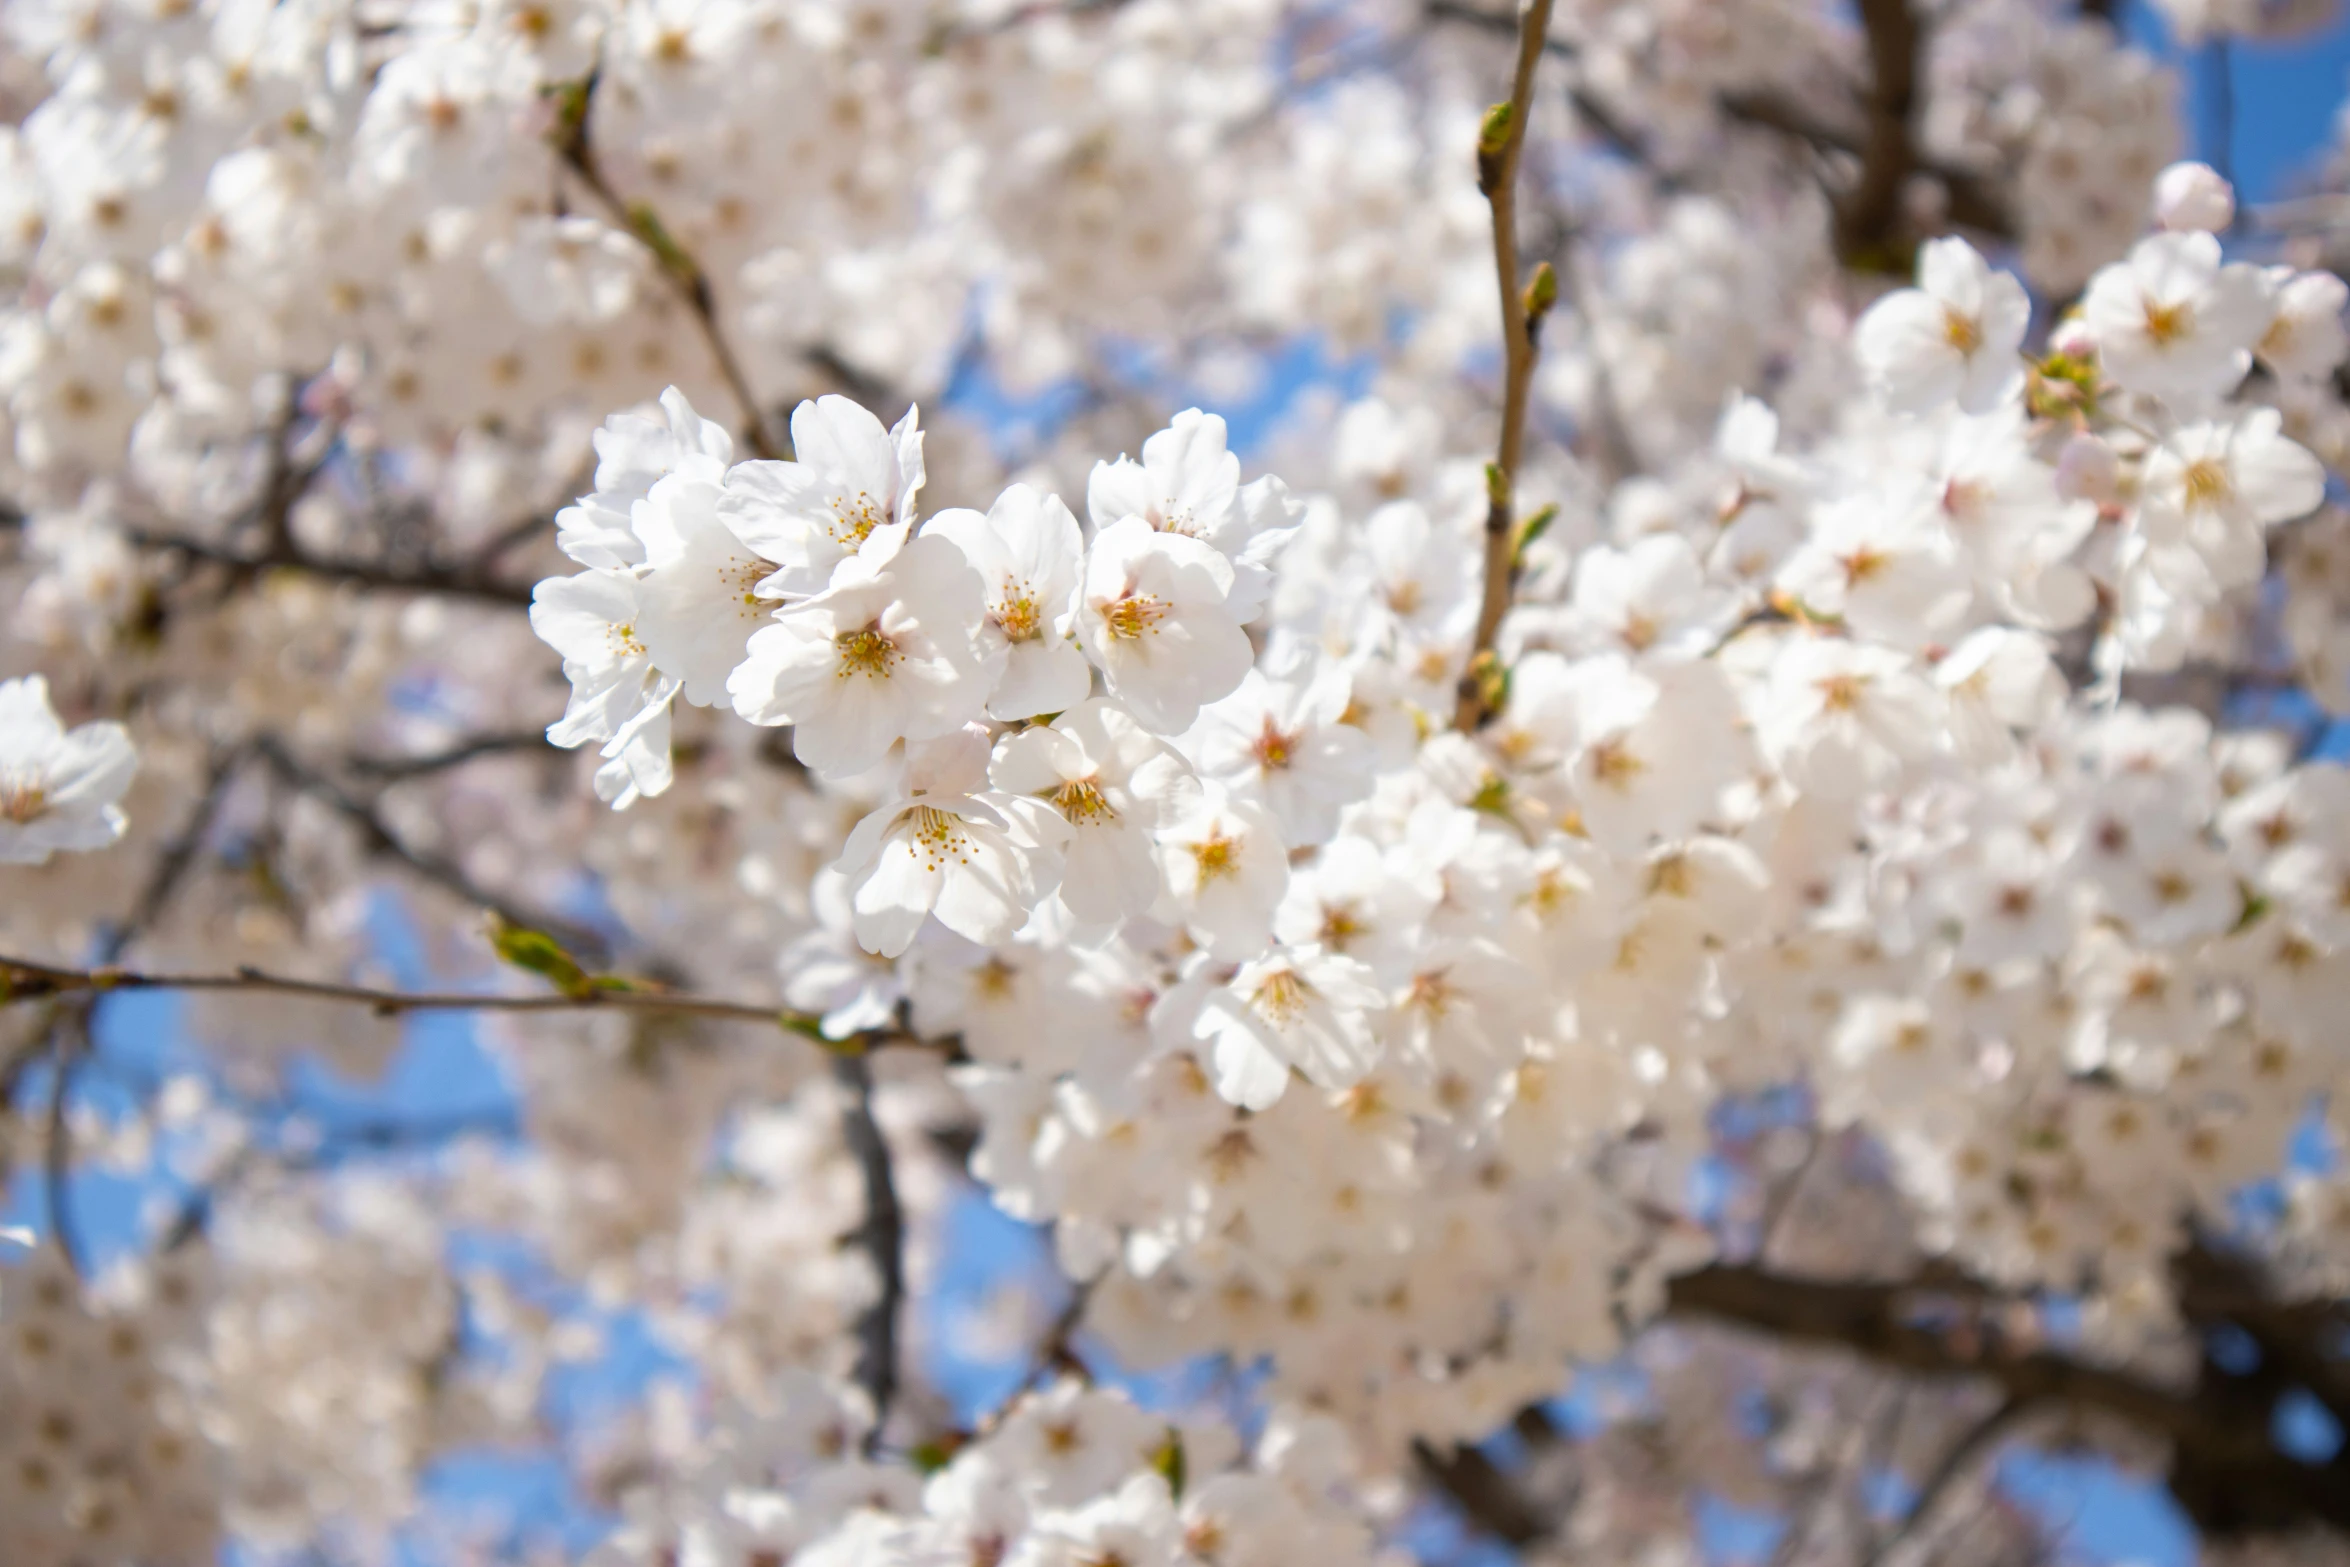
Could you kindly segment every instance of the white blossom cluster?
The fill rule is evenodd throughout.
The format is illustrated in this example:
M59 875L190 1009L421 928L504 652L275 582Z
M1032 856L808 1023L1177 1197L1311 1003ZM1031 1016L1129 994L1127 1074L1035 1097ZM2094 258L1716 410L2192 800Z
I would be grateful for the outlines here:
M1108 1560L1139 1567L1228 1562L1240 1567L1302 1561L1385 1566L1403 1558L1376 1548L1367 1520L1393 1508L1392 1493L1363 1483L1344 1429L1330 1417L1290 1407L1272 1411L1251 1445L1221 1419L1154 1417L1122 1394L1065 1381L1017 1399L989 1429L926 1474L911 1463L861 1456L860 1444L873 1425L872 1409L859 1390L803 1374L782 1379L764 1405L733 1410L713 1434L702 1460L589 1559L592 1567L649 1567L656 1563L735 1563L772 1558L837 1567L884 1562L998 1562L1010 1567L1069 1567Z
M727 437L672 394L659 417L617 416L599 437L598 489L563 516L565 549L590 570L541 583L533 616L574 686L558 742L602 745L598 791L622 805L667 786L673 699L780 727L821 785L858 802L822 927L898 965L900 993L844 955L834 991L812 989L805 941L786 965L837 1036L888 1023L901 993L918 1033L956 1036L986 1129L973 1169L1019 1217L1052 1222L1065 1268L1118 1278L1091 1320L1146 1363L1217 1349L1270 1355L1278 1380L1389 1435L1474 1435L1615 1339L1616 1312L1692 1253L1653 1251L1628 1283L1593 1261L1627 1246L1585 1169L1601 1144L1644 1124L1694 1158L1714 1097L1808 1073L1831 1120L1873 1124L1941 1248L1986 1275L2157 1309L2180 1224L2278 1164L2303 1105L2342 1069L2325 1029L2340 988L2343 770L2115 697L2123 676L2177 669L2265 570L2268 534L2322 504L2320 463L2238 390L2255 361L2281 382L2327 375L2345 352L2338 279L2224 262L2180 175L2164 196L2174 224L2098 273L2047 356L2025 358L2026 292L1959 239L1926 246L1918 283L1875 304L1852 339L1875 402L1811 452L1781 451L1769 408L1734 401L1710 463L1523 594L1502 629L1509 693L1491 725L1462 734L1449 721L1477 608L1482 495L1458 472L1355 517L1240 478L1219 420L1192 412L1087 479L1085 525L1058 498L1015 484L988 510L920 515L920 434L832 398L799 409L792 461L730 464ZM2057 639L2069 637L2085 694L2069 700Z
M2096 16L2042 0L1923 4L1883 223L1855 219L1882 167L1867 8L1798 0L1558 0L1531 107L1516 263L1555 262L1519 470L1495 473L1493 210L1474 180L1481 111L1508 83L1511 7L1266 0L7 0L0 38L0 956L217 979L123 1029L118 997L0 987L0 1192L14 1202L65 1167L168 1175L187 1208L139 1215L152 1255L71 1279L58 1245L0 1273L0 1559L15 1565L398 1559L441 1459L507 1441L555 1450L593 1508L624 1516L598 1567L1386 1561L1434 1462L1627 1354L1686 1459L1604 1439L1569 1555L1609 1561L1686 1534L1681 1481L1755 1496L1860 1430L1849 1403L1813 1398L1763 1450L1734 1394L1805 1375L1651 1332L1679 1279L1773 1255L1724 1204L1730 1120L1783 1095L1850 1169L1788 1201L1820 1277L1888 1278L1935 1264L2062 1323L2067 1353L2178 1381L2183 1251L2222 1236L2307 1302L2350 1282L2350 1173L2290 1153L2314 1124L2340 1149L2350 975L2350 771L2291 730L2350 710L2348 267L2317 238L2276 239L2218 171L2179 162L2178 82ZM874 1114L910 1299L933 1293L959 1194L1041 1229L1079 1304L1014 1402L964 1430L923 1373L942 1329L905 1305L894 1402L852 1385L885 1282L858 1116ZM495 1114L322 1124L309 1097L431 1058L419 1018L294 987L417 990L420 976L552 1006L478 1024ZM627 1327L691 1373L606 1431L567 1428L555 1388ZM1209 1362L1246 1384L1257 1434L1057 1377L1081 1360L1135 1371ZM2164 3L2182 34L2272 37L2327 6ZM493 967L483 928L563 949L533 975ZM1302 374L1276 428L1238 412ZM744 1003L720 1023L660 1001Z

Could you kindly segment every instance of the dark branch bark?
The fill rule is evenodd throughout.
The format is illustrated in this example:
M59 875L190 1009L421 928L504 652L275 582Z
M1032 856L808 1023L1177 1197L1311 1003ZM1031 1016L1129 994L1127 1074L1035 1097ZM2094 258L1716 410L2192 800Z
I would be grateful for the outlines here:
M438 751L408 756L354 755L345 763L352 773L383 782L407 780L439 773L487 756L517 754L568 755L545 738L543 730L531 730L489 733L469 737Z
M1522 1547L1538 1541L1550 1532L1553 1522L1520 1489L1512 1478L1474 1447L1457 1447L1446 1455L1422 1439L1413 1443L1413 1456L1422 1481L1444 1495L1473 1526L1511 1546Z
M1896 252L1902 252L1902 186L1917 164L1911 127L1916 105L1918 64L1924 38L1909 0L1858 0L1871 72L1871 87L1863 107L1866 125L1859 178L1837 203L1835 230L1838 253L1848 265L1886 267Z
M866 1209L862 1224L846 1239L864 1251L876 1272L877 1294L857 1323L858 1353L854 1376L872 1402L875 1423L865 1439L868 1453L876 1449L898 1387L899 1325L905 1291L904 1258L904 1220L895 1185L891 1154L872 1109L873 1081L869 1054L855 1049L835 1056L835 1077L846 1092L842 1123L844 1140L862 1175Z
M1841 1349L1878 1365L1922 1376L1983 1378L2016 1403L2067 1405L2169 1440L2173 1448L2170 1489L2206 1533L2222 1536L2311 1525L2350 1530L2350 1447L2323 1465L2304 1464L2278 1451L2270 1437L2275 1394L2232 1387L2208 1374L2180 1389L2047 1350L2012 1352L1989 1333L1950 1329L1980 1326L1965 1306L1999 1298L1981 1284L1949 1276L1891 1282L1846 1282L1774 1274L1753 1266L1717 1265L1672 1279L1667 1294L1669 1314L1756 1331L1783 1343Z
M244 576L282 569L372 589L465 598L512 607L530 605L533 585L505 580L475 570L429 562L415 566L311 554L284 540L260 551L239 550L223 543L162 531L134 528L124 530L128 541L143 548L172 551L201 562L225 567L234 575Z
M294 756L274 735L255 741L255 752L286 784L325 803L352 824L371 851L398 861L422 879L513 923L550 933L571 950L600 960L609 955L610 943L601 933L541 910L527 908L476 883L462 867L441 856L408 843L385 822L372 801L363 799Z

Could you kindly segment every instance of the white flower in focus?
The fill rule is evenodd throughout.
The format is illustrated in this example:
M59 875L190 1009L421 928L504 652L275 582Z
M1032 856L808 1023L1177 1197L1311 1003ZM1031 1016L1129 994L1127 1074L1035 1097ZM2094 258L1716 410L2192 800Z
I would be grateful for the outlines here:
M2140 242L2125 261L2106 265L2091 281L2083 303L2084 320L2106 374L2123 389L2197 404L2227 393L2249 369L2253 348L2273 319L2266 285L2257 268L2241 263L2223 265L2220 242L2209 233L2159 233Z
M1129 517L1141 517L1155 530L1200 540L1222 553L1234 568L1229 607L1236 621L1245 624L1257 617L1273 584L1269 563L1296 530L1300 510L1277 479L1265 478L1240 486L1238 458L1228 451L1226 423L1221 417L1192 408L1176 415L1168 427L1145 440L1140 463L1128 458L1096 464L1088 481L1087 505L1097 536Z
M591 437L598 458L594 492L557 512L557 546L579 564L593 568L617 568L642 564L645 546L633 527L633 510L663 477L673 474L715 485L723 480L733 452L731 436L722 425L698 415L678 388L670 387L660 397L657 417L632 412L612 415Z
M1182 924L1201 945L1225 960L1247 959L1262 950L1270 936L1273 918L1290 878L1287 849L1270 814L1260 806L1231 799L1207 789L1181 816L1159 833L1158 848L1165 881L1167 918Z
M1876 302L1855 327L1853 345L1872 387L1889 408L1899 412L1921 412L1955 399L1965 413L1986 413L2020 383L2022 367L2018 352L2029 321L2030 300L2022 284L2010 274L1993 270L1965 239L1943 238L1928 241L1919 252L1918 288L1895 291Z
M893 959L906 951L927 915L935 914L944 927L984 947L1006 941L1019 929L1056 880L1065 829L1008 812L1009 799L986 793L987 737L975 726L916 749L909 755L907 795L865 816L850 833L835 867L848 881L856 939L868 950Z
M2166 167L2155 179L2153 193L2155 219L2161 228L2175 232L2224 232L2234 223L2236 208L2232 185L2208 164L2184 160Z
M684 699L702 707L725 702L730 674L743 662L749 638L769 620L781 601L760 589L777 568L743 542L720 517L721 488L706 478L674 473L658 481L634 510L636 530L644 545L644 567L639 582L636 633L658 669L681 680Z
M1311 944L1302 948L1282 948L1241 968L1228 985L1209 996L1194 1025L1195 1037L1208 1045L1213 1078L1220 1097L1247 1110L1262 1110L1283 1096L1293 1067L1321 1088L1344 1089L1361 1080L1377 1064L1381 1048L1371 1020L1386 1000L1367 965Z
M42 864L56 851L88 851L106 847L121 839L128 823L117 802L128 787L138 762L126 730L114 722L92 722L66 731L51 705L44 677L33 675L0 683L0 864Z
M1039 803L1066 825L1066 869L1059 888L1062 902L1085 930L1106 930L1151 908L1163 888L1151 834L1197 795L1197 785L1183 759L1164 742L1146 733L1114 700L1094 699L1065 712L1049 726L1036 726L1007 736L997 746L989 777L995 789Z
M1370 795L1374 780L1372 746L1364 732L1341 721L1349 706L1352 680L1344 666L1331 662L1276 680L1253 668L1233 694L1203 709L1197 722L1178 742L1203 777L1222 785L1239 798L1258 801L1270 809L1286 842L1295 848L1323 843L1334 834L1341 809Z
M878 569L862 557L843 567L833 589L781 612L749 640L746 657L727 682L737 712L757 725L793 724L793 752L806 766L831 777L851 776L879 763L896 741L937 738L979 716L986 697L985 669L974 639L983 612L979 578L951 543L917 537Z
M1142 517L1130 517L1097 534L1088 557L1076 618L1078 640L1106 679L1109 689L1144 727L1165 736L1181 733L1196 719L1200 706L1233 692L1254 662L1254 650L1226 601L1233 581L1231 563L1213 548L1181 534L1154 531Z
M1005 490L986 515L962 508L937 513L925 524L924 535L943 537L955 545L980 576L987 608L980 639L991 661L1002 663L988 707L990 715L1008 721L1064 711L1084 702L1090 690L1090 672L1083 654L1070 639L1073 604L1082 562L1083 540L1076 519L1058 497L1016 484Z
M2224 588L2256 582L2266 562L2265 529L2312 512L2324 500L2324 468L2314 455L2282 434L2282 414L2266 408L2247 411L2230 423L2202 422L2177 429L2147 457L2140 487L2140 520L2147 537L2159 545L2187 543L2203 558Z
M682 682L655 667L637 624L643 609L638 578L626 570L592 570L571 576L543 579L534 590L530 619L533 631L559 653L572 688L564 717L546 731L550 743L569 749L596 742L607 765L596 775L596 793L619 809L667 790L672 778L669 738L669 707Z
M910 408L895 427L885 430L876 416L847 397L829 395L800 404L791 418L793 461L758 460L742 463L728 473L720 510L737 535L761 556L781 564L764 591L777 596L813 595L826 590L840 561L863 554L875 564L895 551L912 521L915 498L926 478L917 408Z

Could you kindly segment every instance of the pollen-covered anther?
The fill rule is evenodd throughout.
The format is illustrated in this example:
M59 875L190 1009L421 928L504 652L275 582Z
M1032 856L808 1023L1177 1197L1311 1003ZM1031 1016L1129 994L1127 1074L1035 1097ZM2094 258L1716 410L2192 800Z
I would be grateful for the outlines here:
M1103 606L1100 612L1110 636L1125 640L1137 640L1153 632L1169 612L1169 606L1153 595L1129 593Z
M1050 801L1063 817L1073 823L1091 825L1115 822L1119 814L1104 796L1097 779L1090 777L1066 781L1050 795Z
M1312 988L1293 970L1284 968L1268 973L1256 986L1251 999L1257 1011L1276 1026L1285 1027L1302 1016L1313 995Z
M888 678L900 654L897 645L889 636L871 627L837 634L834 641L837 657L836 677L845 679L853 675Z

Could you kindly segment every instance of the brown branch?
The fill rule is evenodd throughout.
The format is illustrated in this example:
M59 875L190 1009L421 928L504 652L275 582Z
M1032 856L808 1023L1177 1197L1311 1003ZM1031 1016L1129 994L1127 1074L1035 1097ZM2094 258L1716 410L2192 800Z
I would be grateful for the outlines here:
M1944 1275L1888 1282L1837 1281L1776 1274L1754 1266L1719 1264L1673 1278L1667 1288L1667 1313L1763 1333L1782 1343L1841 1349L1881 1366L1923 1376L1983 1378L2019 1404L2059 1404L2100 1415L2172 1443L2171 1490L2206 1532L2225 1534L2316 1523L2350 1530L2350 1447L2321 1465L2302 1464L2277 1451L2271 1437L2273 1399L2246 1399L2208 1379L2181 1389L2046 1350L2017 1352L1983 1331L1954 1332L1932 1320L1926 1308L2003 1298L1975 1281Z
M254 743L254 753L289 785L329 806L354 826L372 851L397 860L419 877L514 924L547 931L572 949L602 956L610 946L603 935L578 923L525 907L478 885L463 868L443 857L407 843L381 818L374 801L364 800L295 757L276 736L263 736Z
M44 1199L51 1236L70 1272L78 1279L86 1276L72 1211L70 1186L72 1155L70 1104L72 1085L87 1027L86 1008L69 1009L54 1020L49 1033L52 1082L48 1110L44 1159Z
M1473 1526L1513 1547L1527 1546L1547 1536L1552 1526L1539 1507L1521 1491L1511 1476L1475 1447L1459 1445L1446 1454L1422 1438L1413 1443L1412 1453L1420 1480L1442 1493Z
M442 1011L549 1013L592 1011L666 1014L763 1024L805 1032L815 1027L815 1018L777 1005L722 1000L655 988L604 989L526 994L403 991L293 977L244 966L228 972L148 972L110 966L87 968L50 964L0 955L0 1003L50 997L91 997L130 991L233 992L356 1005L383 1016ZM855 1043L910 1043L913 1036L888 1032Z
M566 120L554 143L558 156L605 211L610 222L646 247L690 314L738 408L745 443L755 457L772 458L778 454L765 413L717 319L714 290L700 262L671 236L650 204L628 202L613 188L601 170L589 131L597 78L593 73L579 87L579 97L566 108Z
M240 550L226 544L166 531L131 528L123 530L128 541L143 548L173 551L202 562L226 567L236 576L250 575L282 569L372 589L465 598L509 606L528 606L532 599L533 585L503 580L479 571L433 563L404 567L384 562L312 554L287 541L259 551Z
M876 1294L857 1322L858 1353L854 1376L871 1401L874 1419L865 1439L868 1456L877 1449L899 1382L899 1326L906 1289L904 1262L905 1219L896 1188L890 1150L872 1110L873 1083L870 1058L862 1048L837 1053L834 1062L835 1077L846 1092L842 1123L844 1142L859 1168L864 1188L865 1213L857 1229L845 1239L865 1252L876 1273Z
M535 753L551 756L567 754L547 740L541 729L488 733L468 737L438 751L405 756L354 755L344 763L356 775L387 782L408 780L446 771L486 756Z
M2024 1399L2005 1397L1949 1447L1920 1488L1917 1499L1895 1529L1869 1551L1860 1567L1882 1567L1908 1542L1919 1537L1940 1510L1945 1499L2013 1434L2016 1428L2033 1411L2033 1405Z
M1479 132L1478 180L1491 208L1494 258L1501 306L1504 377L1502 422L1496 461L1489 469L1482 603L1456 705L1454 727L1467 732L1483 722L1493 706L1492 649L1511 598L1516 554L1514 484L1520 467L1540 317L1556 294L1556 274L1544 266L1531 286L1520 278L1517 238L1516 188L1536 69L1543 52L1553 0L1526 0L1519 18L1519 43L1510 98L1489 110ZM1540 291L1548 279L1548 298Z
M1889 270L1892 253L1899 249L1902 185L1917 166L1912 123L1917 103L1917 76L1923 36L1910 0L1857 0L1870 67L1870 90L1864 104L1866 128L1858 180L1837 203L1835 230L1837 249L1846 264Z

